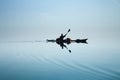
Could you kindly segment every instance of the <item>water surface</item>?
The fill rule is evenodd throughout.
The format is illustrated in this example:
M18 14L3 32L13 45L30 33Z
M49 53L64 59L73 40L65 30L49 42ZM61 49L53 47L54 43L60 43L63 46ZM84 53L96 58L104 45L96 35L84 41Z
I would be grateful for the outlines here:
M120 58L120 54L119 45L116 44L118 43L109 43L111 44L105 43L103 44L94 42L90 40L87 41L90 43L86 44L77 44L75 43L68 45L68 48L72 50L72 53L70 53L65 49L62 50L60 46L55 43L46 43L45 41L43 42L36 42L32 41L26 42L16 42L0 43L0 79L3 80L27 80L25 79L32 80L119 80L120 78L120 62L119 64Z

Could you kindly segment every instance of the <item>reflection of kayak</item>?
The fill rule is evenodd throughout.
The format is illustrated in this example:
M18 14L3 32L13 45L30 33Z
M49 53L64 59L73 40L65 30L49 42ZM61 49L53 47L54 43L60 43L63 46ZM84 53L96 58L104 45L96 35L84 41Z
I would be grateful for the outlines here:
M75 43L87 43L87 39L88 41L87 37L86 39L80 39L72 40L69 38L63 39L65 40L61 40L58 38L55 40L48 40L47 38L47 42L55 42L59 44L60 43L68 43L66 44Z

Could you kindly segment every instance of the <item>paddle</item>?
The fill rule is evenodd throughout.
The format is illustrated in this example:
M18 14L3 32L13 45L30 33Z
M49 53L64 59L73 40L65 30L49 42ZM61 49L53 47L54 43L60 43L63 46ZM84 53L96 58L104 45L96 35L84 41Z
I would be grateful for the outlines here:
M66 47L65 48L71 53L71 50Z
M70 28L67 33L66 32L65 36L70 32Z
M70 32L70 28L67 33L65 34L68 34Z

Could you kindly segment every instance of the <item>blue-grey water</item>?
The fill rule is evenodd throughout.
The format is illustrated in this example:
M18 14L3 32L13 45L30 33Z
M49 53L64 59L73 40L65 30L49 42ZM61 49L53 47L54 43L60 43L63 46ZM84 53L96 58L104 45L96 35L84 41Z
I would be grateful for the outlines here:
M71 49L72 53L70 53L65 49L62 50L60 46L55 43L46 43L45 41L39 42L34 41L16 42L4 42L0 43L0 80L119 80L120 78L120 50L119 46L120 47L117 42L110 43L110 41L106 42L95 42L89 39L88 42L88 44L77 44L75 43L68 45L68 48Z

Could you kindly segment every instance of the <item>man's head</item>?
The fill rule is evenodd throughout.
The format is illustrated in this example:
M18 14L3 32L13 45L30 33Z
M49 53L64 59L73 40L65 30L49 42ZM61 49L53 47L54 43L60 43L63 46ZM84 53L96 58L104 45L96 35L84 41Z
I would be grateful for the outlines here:
M60 35L63 36L63 34Z

